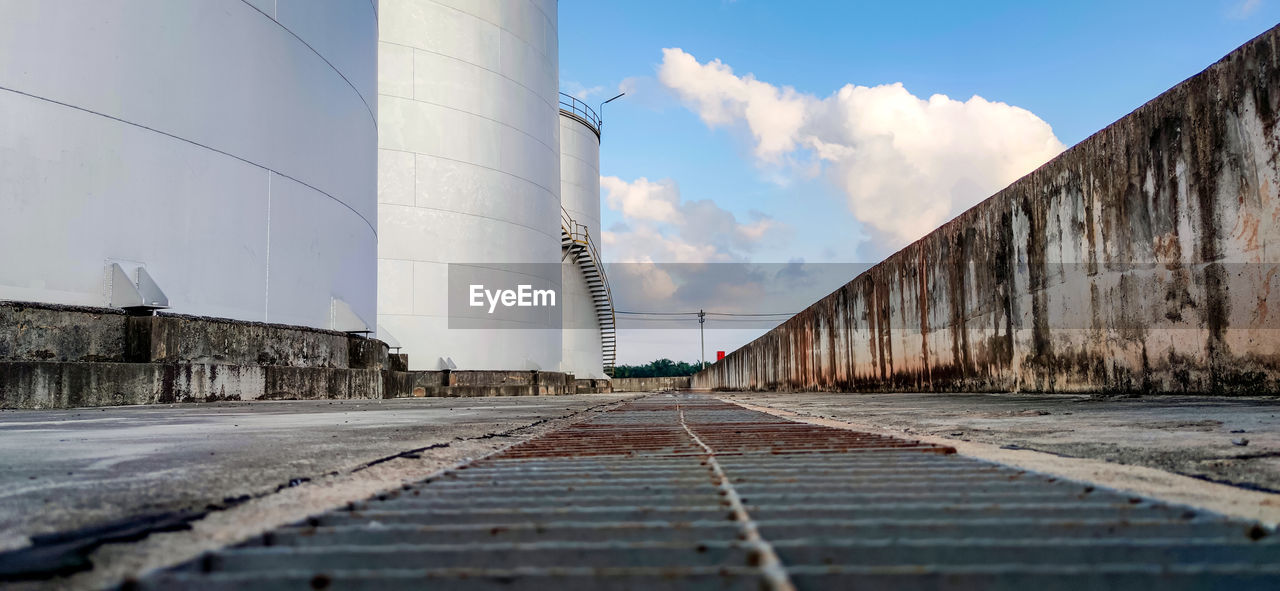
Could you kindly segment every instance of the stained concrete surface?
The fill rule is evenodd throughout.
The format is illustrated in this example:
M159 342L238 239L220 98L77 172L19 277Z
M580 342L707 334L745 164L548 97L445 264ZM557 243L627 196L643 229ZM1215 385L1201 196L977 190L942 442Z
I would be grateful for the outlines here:
M1280 390L1280 316L1269 313L1270 295L1280 292L1280 30L1277 26L894 254L772 330L693 377L693 388L723 390L1138 393L1266 395Z
M723 394L723 399L793 412L799 415L868 424L904 434L977 442L1153 468L1251 489L1280 492L1280 397L1239 397L1223 398L1186 396L1096 397L1077 395L959 394L864 394L739 392Z
M370 462L412 450L482 438L503 437L507 431L633 397L625 394L595 394L537 398L429 399L353 401L298 401L115 407L98 409L0 412L0 550L26 546L31 535L76 529L133 516L227 505L243 495L257 496L331 474L350 472Z

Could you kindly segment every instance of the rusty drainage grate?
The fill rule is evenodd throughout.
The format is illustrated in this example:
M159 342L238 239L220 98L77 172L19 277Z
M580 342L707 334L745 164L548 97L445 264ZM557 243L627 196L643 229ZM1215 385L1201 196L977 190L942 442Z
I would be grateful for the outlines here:
M561 589L1141 589L1280 589L1280 544L1259 526L958 456L950 448L790 422L699 395L671 394L649 397L414 486L308 520L142 580L136 586L148 589Z

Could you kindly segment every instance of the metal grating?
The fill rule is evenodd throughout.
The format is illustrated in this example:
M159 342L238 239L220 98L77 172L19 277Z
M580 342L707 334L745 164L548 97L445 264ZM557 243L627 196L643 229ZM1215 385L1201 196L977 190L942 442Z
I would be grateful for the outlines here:
M676 393L645 398L428 481L290 526L129 585L149 589L567 589L1146 589L1280 589L1280 544L1262 527L955 455L950 448L783 421L706 397Z

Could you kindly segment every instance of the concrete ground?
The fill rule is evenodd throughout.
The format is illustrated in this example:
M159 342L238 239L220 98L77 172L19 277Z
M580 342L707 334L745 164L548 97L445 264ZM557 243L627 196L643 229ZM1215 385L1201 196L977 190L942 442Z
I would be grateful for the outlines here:
M618 393L553 397L414 399L375 401L303 401L119 407L52 411L0 411L0 535L0 551L26 546L31 535L79 529L134 516L225 507L299 485L357 471L369 463L417 450L409 456L455 460L463 442L483 441L492 444L466 453L477 453L536 434L529 427L635 396Z
M575 422L639 394L602 394L554 397L421 399L228 403L0 413L0 551L25 547L33 535L61 532L171 511L210 511L178 532L155 531L140 541L85 547L92 570L72 570L64 577L17 583L14 589L99 589L148 571L180 562L282 525L427 478L438 471ZM722 393L722 398L817 422L844 421L846 426L954 443L961 453L1160 497L1247 518L1277 523L1276 496L1166 474L1160 470L1261 490L1280 491L1280 398L1159 397L1110 399L1079 396L780 393Z
M1011 449L1027 449L1064 456L1142 466L1254 490L1280 493L1280 397L1229 397L1155 396L1132 398L1105 398L1077 395L951 394L858 394L753 392L722 394L723 399L792 412L800 415L869 425L903 434L996 445Z

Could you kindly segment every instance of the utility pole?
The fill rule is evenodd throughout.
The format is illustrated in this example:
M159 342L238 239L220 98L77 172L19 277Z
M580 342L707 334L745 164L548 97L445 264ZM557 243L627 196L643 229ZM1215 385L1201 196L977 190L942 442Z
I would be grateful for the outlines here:
M705 344L704 327L706 312L700 309L698 316L700 328L700 345L701 365L700 370L706 368L705 357Z

